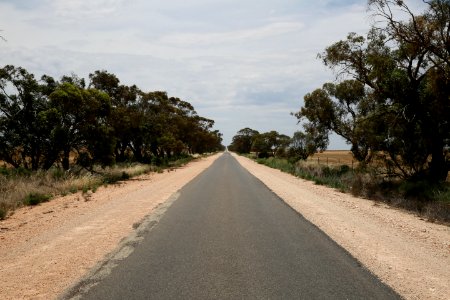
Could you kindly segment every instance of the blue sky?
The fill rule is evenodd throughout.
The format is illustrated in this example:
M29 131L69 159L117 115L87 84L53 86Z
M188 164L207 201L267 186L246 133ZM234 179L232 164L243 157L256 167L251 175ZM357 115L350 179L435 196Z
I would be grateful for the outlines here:
M301 128L290 112L298 111L303 102L303 96L329 81L335 80L334 74L323 66L316 56L330 44L346 37L348 32L366 33L372 22L365 0L317 0L313 1L293 0L165 0L0 0L0 28L7 42L0 42L0 66L11 64L24 67L38 76L47 74L57 78L72 72L86 79L94 70L106 70L117 75L123 84L136 84L145 91L162 90L192 103L199 114L215 120L216 126L224 135L224 144L229 144L234 134L241 128L250 127L261 132L273 130L289 135ZM347 145L340 138L332 137L330 149L348 149ZM410 0L412 4L417 5L421 0Z

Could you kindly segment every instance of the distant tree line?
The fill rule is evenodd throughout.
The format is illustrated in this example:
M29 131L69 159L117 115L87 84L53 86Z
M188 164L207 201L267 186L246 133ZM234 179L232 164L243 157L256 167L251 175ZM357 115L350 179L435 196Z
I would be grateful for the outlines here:
M294 133L293 137L278 133L277 131L271 131L263 133L260 133L256 130L247 127L238 131L232 139L232 143L228 147L229 150L242 154L247 154L251 152L255 153L258 158L276 157L289 159L292 163L302 159L305 159L316 152L316 148L312 146L312 142L307 140L302 132L298 132Z
M49 168L57 164L66 170L75 164L88 168L96 164L107 166L116 162L133 161L158 164L170 158L184 154L212 152L221 149L222 134L213 129L214 121L198 115L190 103L175 97L169 97L165 91L144 92L136 86L123 85L115 75L106 71L96 71L89 75L89 83L75 75L64 76L58 81L47 75L42 76L40 80L23 68L8 65L0 69L0 159L14 167L36 170Z
M369 6L377 19L384 21L376 23L365 37L351 32L347 38L330 46L319 56L325 65L337 72L339 82L325 84L320 88L306 95L304 105L295 115L304 127L303 139L314 143L305 143L319 150L327 147L329 134L333 132L344 138L351 147L354 157L364 164L370 163L375 159L384 163L387 176L395 176L410 180L445 181L450 167L449 145L450 141L450 2L446 0L423 1L428 8L420 15L414 14L404 1L392 0L369 0ZM400 11L409 18L405 19L393 13Z

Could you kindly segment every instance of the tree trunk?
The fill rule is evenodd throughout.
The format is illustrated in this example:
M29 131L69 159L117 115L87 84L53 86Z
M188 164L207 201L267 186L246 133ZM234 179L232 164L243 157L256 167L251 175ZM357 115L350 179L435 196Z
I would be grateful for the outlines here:
M441 182L446 180L449 168L448 163L447 163L443 149L443 142L440 140L435 140L433 144L432 153L432 158L429 169L430 179L433 182Z
M65 149L63 153L62 164L63 169L67 171L70 167L70 149Z
M134 146L136 147L132 147L133 154L136 161L141 162L143 161L142 151L140 146Z

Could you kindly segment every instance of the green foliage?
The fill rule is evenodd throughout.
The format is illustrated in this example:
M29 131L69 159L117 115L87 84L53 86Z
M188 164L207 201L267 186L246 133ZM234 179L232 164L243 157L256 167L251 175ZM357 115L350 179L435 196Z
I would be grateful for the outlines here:
M25 198L23 201L25 205L28 205L32 206L37 205L43 202L48 202L51 197L51 195L49 195L38 193L29 193Z
M304 125L306 131L310 133L315 132L319 133L317 142L311 145L319 144L323 150L326 146L327 140L326 136L332 131L344 138L351 146L351 151L356 159L363 162L370 159L369 152L369 147L367 137L361 132L368 126L364 121L373 105L371 104L364 86L361 82L354 80L347 80L338 84L326 83L322 89L318 89L311 93L304 96L305 105L295 116L300 120L306 119L310 122Z
M345 183L344 179L348 174L353 173L348 166L341 166L337 168L331 168L327 166L318 166L304 165L297 163L293 163L286 159L281 159L272 157L270 158L259 158L255 160L259 163L274 168L301 178L314 181L317 185L326 185L343 191L348 189Z
M228 147L230 151L234 151L238 153L250 153L253 144L256 138L258 137L259 133L258 131L252 129L247 127L238 131L236 135L235 135L232 140L232 144Z
M450 41L450 29L448 25L450 18L450 2L441 0L427 1L428 8L420 15L414 15L404 1L382 0L372 0L370 6L376 15L385 19L385 28L373 27L366 37L351 33L345 39L330 46L320 55L325 65L335 70L340 77L346 79L338 84L326 83L323 87L304 96L305 104L296 115L299 121L307 121L304 125L306 132L316 132L325 139L332 131L341 136L350 144L354 157L364 164L370 162L377 153L377 161L384 161L386 174L391 177L400 177L409 181L441 182L446 180L450 165L449 157L446 153L450 145L450 93L450 54L448 45ZM396 19L395 11L402 11L410 16L410 20Z
M436 199L435 200L443 203L448 206L449 204L450 206L450 184L445 184L447 185L436 187L434 188L432 192L432 199Z
M260 164L262 164L282 171L288 173L293 174L295 173L295 169L294 165L290 163L285 159L279 159L272 157L268 158L257 158L256 161Z
M61 168L54 168L48 171L52 172L51 173L52 178L56 180L60 180L66 178L66 177L68 173L64 170Z
M103 182L105 184L113 184L119 181L123 180L123 173L113 173L109 174L108 173L105 177L104 175Z
M402 195L406 198L415 200L420 201L439 201L443 202L450 203L450 184L441 184L431 183L428 181L418 181L414 182L408 181L403 181L398 187L398 189Z
M0 220L2 220L6 219L6 218L8 214L8 208L3 205L0 205Z
M0 167L0 175L2 175L8 177L12 177L19 176L26 177L31 175L32 173L32 171L23 167L13 168Z
M312 136L299 131L294 133L293 137L290 139L290 143L287 151L287 155L289 162L294 163L300 160L305 160L316 152L317 148L317 144L312 137Z
M192 156L188 156L182 155L181 156L174 158L169 162L169 166L172 167L180 167L188 163L194 159Z
M45 118L41 113L48 109L48 104L47 97L44 93L45 86L41 84L35 79L33 74L28 73L25 69L8 65L0 70L0 159L8 163L17 168L21 167L36 170L45 164L44 155L50 156L51 148L51 143L47 137L50 133L51 129L49 118Z
M280 157L286 156L286 150L291 140L288 136L281 134L274 130L269 132L261 133L255 130L248 128L240 129L233 138L232 144L228 148L228 150L237 152L241 154L247 154L251 151L255 153L257 157L264 158L275 156Z
M121 177L122 180L126 180L130 178L130 176L127 172L123 171Z
M117 162L132 161L148 163L154 160L166 165L174 157L186 154L213 152L223 148L221 132L213 129L214 121L198 115L190 103L175 97L169 97L164 91L144 92L134 85L130 86L121 85L119 79L113 74L103 71L97 71L89 76L90 81L87 87L84 79L72 74L61 78L59 82L44 74L39 82L22 67L6 66L0 70L0 158L15 168L28 170L49 169L53 166L62 167L66 172L77 165L90 170L97 164L105 167L113 165Z

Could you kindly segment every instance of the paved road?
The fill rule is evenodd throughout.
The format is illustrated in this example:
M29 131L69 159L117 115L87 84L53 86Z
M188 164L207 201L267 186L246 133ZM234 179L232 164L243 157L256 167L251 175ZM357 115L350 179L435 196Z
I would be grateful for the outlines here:
M82 299L398 299L397 295L367 271L353 258L318 229L289 207L247 171L229 154L225 153L208 169L181 190L181 194L160 220L145 236L144 240L137 245L133 253L119 263L106 278L82 295Z

